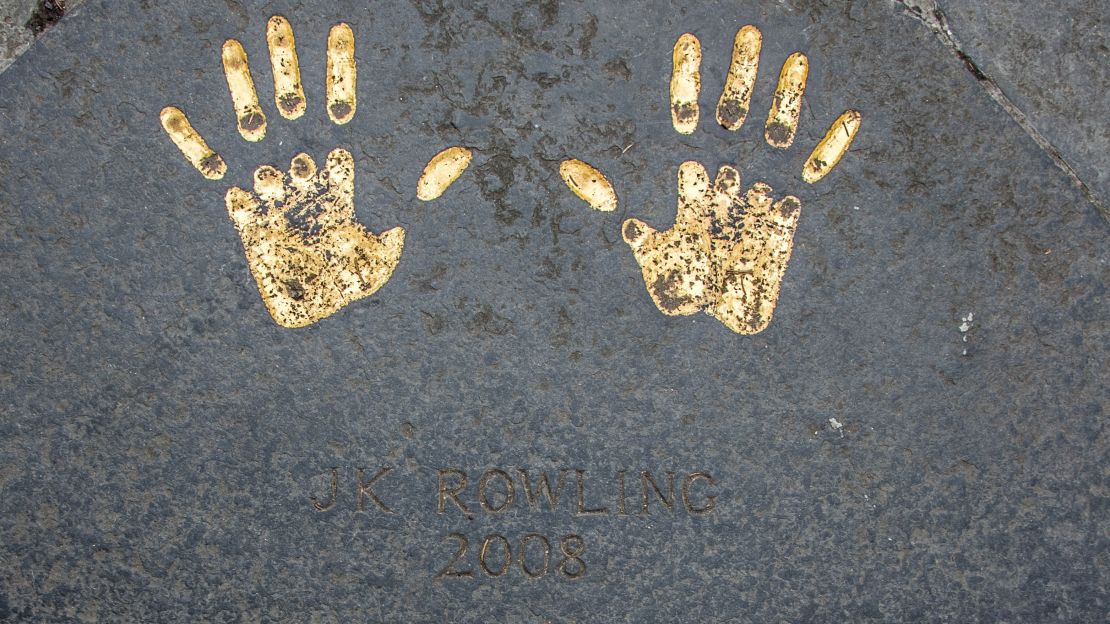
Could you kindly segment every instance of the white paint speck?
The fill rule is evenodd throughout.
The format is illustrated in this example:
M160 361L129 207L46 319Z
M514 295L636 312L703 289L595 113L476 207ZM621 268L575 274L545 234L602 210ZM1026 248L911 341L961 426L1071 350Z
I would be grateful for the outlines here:
M830 425L834 430L838 430L842 428L844 424L840 423L835 417L833 418L829 418Z
M972 312L968 312L966 316L961 317L961 322L958 328L962 335L962 342L967 343L968 341L968 333L973 325L974 316ZM962 351L962 356L967 356L969 351L965 347Z

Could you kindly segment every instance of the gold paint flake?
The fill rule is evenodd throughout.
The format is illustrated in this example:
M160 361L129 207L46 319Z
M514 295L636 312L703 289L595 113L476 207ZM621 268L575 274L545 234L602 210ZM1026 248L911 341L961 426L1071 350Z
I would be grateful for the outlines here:
M159 113L162 126L171 139L190 163L205 177L211 180L219 180L223 178L226 172L226 164L220 156L208 146L202 137L196 132L183 112L175 107L167 106Z
M839 162L841 158L850 146L861 124L861 114L855 110L848 110L843 113L830 127L825 136L816 146L803 167L803 180L808 183L815 183L829 173Z
M353 31L347 23L338 23L331 28L328 38L327 53L327 81L326 85L327 101L326 107L330 119L337 124L347 124L353 117L357 106L356 81L355 41Z
M716 115L719 124L731 131L738 130L744 122L749 111L751 98L757 76L762 40L762 35L759 29L752 25L747 25L739 29L735 37L731 65L717 108Z
M622 236L632 249L649 293L658 309L668 315L689 315L701 310L718 319L732 331L743 334L759 333L770 323L779 293L780 283L790 256L800 207L800 201L791 195L773 204L770 187L762 183L755 183L746 194L741 194L740 173L731 166L722 166L712 187L703 165L690 160L680 166L678 177L678 208L674 226L667 231L657 231L644 222L634 218L624 221Z
M284 118L292 120L301 117L306 109L306 101L301 81L299 64L292 27L286 18L276 15L271 17L267 25L267 39L273 76L275 105Z
M617 208L618 202L617 196L612 186L608 180L599 170L580 160L570 159L562 162L560 166L560 175L567 186L580 198L585 201L596 210L604 212L612 212Z
M765 128L765 138L768 144L781 149L789 148L793 141L800 116L802 101L808 75L808 58L800 52L794 52L786 61L781 70L778 84Z
M451 184L464 172L472 160L472 152L464 147L456 146L445 149L434 156L425 167L417 185L417 198L423 201L430 201L440 197Z
M230 39L225 42L222 52L222 62L237 121L239 132L245 140L255 142L264 138L266 131L266 118L261 108L250 72L247 56L241 44L236 40Z
M675 130L682 134L692 134L696 127L699 117L698 99L701 85L700 77L701 45L697 37L690 33L684 33L675 43L672 54L673 66L670 91L672 123Z
M318 172L314 160L303 152L293 158L288 174L267 165L256 169L253 194L236 186L228 190L225 199L228 212L241 238L251 271L267 309L279 325L292 328L306 326L332 314L351 302L373 294L389 280L400 259L404 243L404 229L397 226L377 236L355 220L354 201L354 160L348 150L336 149L329 154L324 169Z

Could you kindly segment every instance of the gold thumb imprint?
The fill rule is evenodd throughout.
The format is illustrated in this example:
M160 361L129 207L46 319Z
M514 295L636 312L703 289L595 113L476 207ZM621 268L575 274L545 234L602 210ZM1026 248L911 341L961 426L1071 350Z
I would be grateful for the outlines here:
M454 146L441 151L432 158L425 167L417 185L417 198L423 201L431 201L441 196L445 191L465 170L470 164L472 157L472 153L469 149L459 146Z
M611 184L599 170L581 160L571 159L562 162L560 166L560 174L565 184L580 198L585 201L596 210L604 212L611 212L617 209L618 198Z

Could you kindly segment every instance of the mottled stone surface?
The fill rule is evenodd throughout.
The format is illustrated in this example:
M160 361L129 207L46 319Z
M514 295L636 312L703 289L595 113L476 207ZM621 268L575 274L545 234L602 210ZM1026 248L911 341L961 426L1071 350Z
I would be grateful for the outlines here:
M0 0L0 73L6 69L31 46L36 37L59 21L64 15L73 11L82 4L85 0Z
M941 3L953 33L960 39L963 49L1047 138L1105 204L1110 202L1110 168L1106 164L1110 151L1110 66L1110 3L1085 0L1066 0L1052 3L1050 10L1039 4L1001 0L962 0Z
M677 11L671 2L418 2L340 3L98 0L61 21L0 78L0 453L0 621L614 622L1091 622L1108 609L1106 389L1108 225L1088 200L927 27L893 2L706 2ZM381 291L304 330L281 329L265 313L222 199L227 185L247 183L257 164L283 165L300 150L320 159L337 146L355 155L357 218L373 230L405 226L406 251ZM619 226L630 215L664 228L674 219L676 169L686 159L737 165L748 184L760 179L801 199L802 215L774 320L761 334L740 337L708 317L664 317L651 302ZM705 120L689 138L672 132L667 97L672 44L687 29L704 44L702 106L718 97L735 29L751 21L764 32L763 62L749 124L732 134ZM309 110L295 123L274 116L265 142L239 140L218 59L223 39L239 37L250 56L263 105L273 112L263 33L274 12L288 16L297 36ZM338 20L350 21L358 42L360 111L348 126L334 127L322 109L325 33ZM761 123L780 63L795 49L810 55L810 79L795 147L777 152L763 143ZM530 511L519 485L512 508L489 514L476 501L479 476L491 469L571 470L557 511ZM476 554L488 533L519 541L534 531L553 542L551 571L529 580L517 564L497 579L482 571ZM182 159L159 127L158 111L179 105L230 166L223 182L206 181ZM800 182L801 165L830 122L848 106L863 112L863 128L837 170L813 187ZM693 508L715 494L716 507L703 516L653 503L641 513L639 472L711 475L690 492ZM428 157L454 143L474 149L471 168L435 203L416 202L414 186ZM564 187L557 166L571 156L601 168L621 198L614 213L594 212ZM448 501L437 514L437 470L466 470L468 517ZM586 575L574 581L557 572L559 539L572 533L585 542ZM436 579L458 548L452 532L467 535L469 579ZM575 470L585 470L584 507L607 506L607 515L577 515ZM386 465L393 468L372 488L392 514L356 490ZM618 513L616 474L627 475L626 515ZM497 571L501 546L494 539L486 557ZM337 478L336 502L328 507L332 468Z
M38 4L36 0L0 0L0 72L7 68L14 60L28 48L33 41L35 35L26 25L31 18Z

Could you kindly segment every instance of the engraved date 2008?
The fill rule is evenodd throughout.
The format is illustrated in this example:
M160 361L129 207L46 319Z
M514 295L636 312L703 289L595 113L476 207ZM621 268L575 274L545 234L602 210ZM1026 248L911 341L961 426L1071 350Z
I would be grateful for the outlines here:
M558 540L558 553L553 555L552 543L546 536L536 533L529 533L515 542L500 534L492 533L484 537L477 551L477 568L486 576L493 578L502 577L517 569L524 576L531 579L541 579L550 572L570 580L582 578L587 573L587 566L582 557L586 550L585 540L577 534L565 535ZM436 579L473 579L476 575L470 553L470 540L464 533L450 533L446 539L456 541L457 549L446 565L437 574ZM553 571L552 566L553 560L557 560Z

